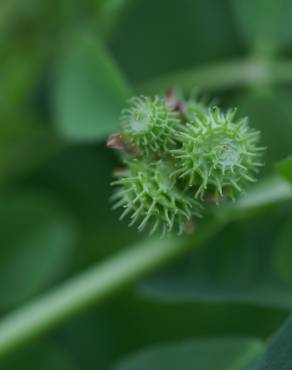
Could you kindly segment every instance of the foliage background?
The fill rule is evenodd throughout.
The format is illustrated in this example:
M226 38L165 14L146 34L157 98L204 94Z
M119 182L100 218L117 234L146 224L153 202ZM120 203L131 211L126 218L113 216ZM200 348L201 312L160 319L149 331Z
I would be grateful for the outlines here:
M2 0L0 4L0 287L0 311L3 317L16 308L141 238L113 213L108 202L112 169L119 165L117 158L103 143L107 135L118 130L119 113L128 97L136 93L155 93L167 87L169 81L188 90L195 84L209 97L216 97L222 107L237 106L241 115L249 115L251 125L262 130L262 141L268 148L263 176L274 172L274 163L291 154L292 121L291 82L292 29L290 25L292 4L290 0L179 0L58 0ZM231 223L199 250L173 264L169 268L115 295L102 304L61 325L55 330L1 360L4 369L50 369L71 370L111 369L129 354L148 346L167 342L216 337L222 351L230 351L221 337L230 337L233 344L240 338L252 337L263 343L283 324L292 306L292 215L290 198L276 207L264 209L253 217ZM184 356L179 369L188 370L191 362Z

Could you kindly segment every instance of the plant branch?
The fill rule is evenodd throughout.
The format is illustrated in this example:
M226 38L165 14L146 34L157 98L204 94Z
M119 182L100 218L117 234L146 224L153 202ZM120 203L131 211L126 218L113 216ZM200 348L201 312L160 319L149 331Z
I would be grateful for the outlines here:
M229 222L243 217L264 207L274 205L292 200L292 186L284 180L275 176L260 182L244 197L232 206L221 206L215 213L215 219L206 224L202 224L193 237L172 237L164 239L148 239L129 248L73 278L59 287L39 297L8 315L0 324L0 358L26 344L31 340L47 332L95 303L100 302L120 289L136 281L155 269L164 265L173 259L203 245L205 241L209 239L220 230Z
M142 277L151 271L178 256L186 253L192 249L199 246L205 239L210 237L222 227L217 221L216 223L203 226L194 239L190 237L175 237L163 239L148 239L133 246L86 271L54 290L37 298L30 303L21 307L2 320L0 327L0 358L5 355L28 343L28 342L82 311L92 304L99 302L124 287Z
M265 84L292 84L292 61L285 61L280 60L276 61L260 60L239 60L234 61L194 68L173 74L160 77L140 84L137 88L140 93L150 94L164 91L171 86L178 86L185 90L191 90L194 86L207 91L222 90L237 87Z

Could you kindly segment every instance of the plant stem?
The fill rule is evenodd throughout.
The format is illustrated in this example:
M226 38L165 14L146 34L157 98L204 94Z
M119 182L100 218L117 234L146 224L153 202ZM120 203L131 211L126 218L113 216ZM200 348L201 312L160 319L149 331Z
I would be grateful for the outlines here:
M43 295L13 312L0 322L0 358L26 344L31 340L43 334L82 311L92 304L99 302L124 287L136 281L155 269L164 265L171 260L192 250L202 245L230 221L243 218L251 212L255 212L265 207L279 204L292 200L292 186L287 182L279 177L272 176L258 183L248 194L233 205L218 208L215 215L216 219L201 225L194 236L184 237L172 237L165 239L148 239L123 251L104 262L95 266L75 277L54 290Z
M101 300L160 266L177 256L182 255L193 248L199 246L205 239L210 237L224 225L217 222L203 226L193 240L189 237L175 237L164 239L149 239L126 250L70 280L54 290L37 298L32 302L20 308L1 321L0 328L0 357L24 345L29 341L48 331L91 305Z
M292 84L292 61L269 61L261 60L241 60L219 64L193 68L192 69L160 77L141 84L136 88L140 93L151 94L164 91L171 86L178 86L184 90L190 90L194 87L198 87L204 91L221 90L237 87L274 83L275 84Z

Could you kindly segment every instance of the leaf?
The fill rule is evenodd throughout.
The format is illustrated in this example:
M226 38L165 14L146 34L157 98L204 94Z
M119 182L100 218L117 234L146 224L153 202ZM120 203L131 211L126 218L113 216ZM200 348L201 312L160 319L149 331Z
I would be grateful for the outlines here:
M0 105L1 113L6 112L10 114L15 112L17 106L17 111L24 106L27 111L28 109L28 102L33 96L43 72L47 50L43 47L36 47L37 41L39 40L29 40L21 39L18 44L14 43L13 53L11 51L9 42L0 49L1 66L0 73Z
M21 194L13 193L1 197L0 218L0 242L1 248L0 271L0 290L6 293L1 295L0 300L0 308L5 309L23 300L28 298L42 289L59 276L63 272L67 265L71 255L75 237L74 225L69 217L55 204L53 199L41 195L33 194Z
M232 5L237 25L241 35L245 43L251 50L260 54L270 54L281 51L292 45L292 29L287 25L290 24L292 10L292 4L290 0L280 0L276 1L272 0L255 0L251 1L241 0L233 0Z
M290 92L283 90L256 90L258 91L241 93L236 99L228 103L232 106L238 107L238 116L248 116L251 126L261 131L261 144L267 148L263 158L265 165L261 173L274 171L274 162L278 161L291 154L292 119L292 114L291 103L292 95Z
M4 35L7 28L8 30L12 25L15 26L22 16L24 19L28 17L35 11L37 2L36 0L28 0L25 5L21 1L17 0L2 0L0 6L0 22L1 38L4 32ZM2 41L1 39L0 37L0 41Z
M112 38L110 46L118 60L121 64L132 82L136 84L154 77L167 74L197 65L208 63L220 59L225 59L240 52L240 46L234 31L234 25L229 13L229 0L199 0L195 1L183 0L171 3L167 0L150 0L146 1L135 1L120 22ZM138 23L137 19L142 19Z
M0 126L0 185L10 182L29 172L37 167L61 149L62 145L60 141L50 132L46 126L29 115L20 111L15 114L10 114L1 116L2 123Z
M292 182L292 157L290 154L290 156L276 163L276 169L279 174L289 181Z
M292 283L292 249L291 245L292 237L292 218L287 222L286 222L280 231L278 238L276 242L274 262L275 264L275 268L278 272L281 277L288 282Z
M230 225L206 245L204 249L195 251L188 257L179 261L171 267L145 280L139 287L139 291L144 297L169 302L195 302L242 303L256 305L265 307L292 308L292 284L283 279L275 269L274 262L274 252L279 230L281 230L283 222L282 213L273 211L258 218L235 224Z
M61 337L60 339L62 344L72 356L75 364L79 364L78 370L91 370L104 369L108 370L113 362L120 354L121 348L129 336L116 325L116 316L113 317L111 310L114 305L110 304L105 304L100 307L96 307L91 312L81 315L73 320L70 320L67 324L63 326Z
M112 169L119 165L112 151L108 150L103 144L97 145L87 145L68 147L52 158L43 167L36 171L31 179L32 186L37 187L44 190L49 189L52 194L69 210L78 224L78 229L80 233L80 246L76 248L75 257L76 264L80 265L80 268L85 268L94 261L113 253L130 244L139 237L138 233L133 229L128 227L127 222L120 222L117 213L112 211L112 205L109 200L113 190L109 183L112 181Z
M0 360L0 365L2 369L9 370L21 369L24 370L36 370L40 369L45 370L78 370L74 363L69 353L68 353L62 348L58 346L47 343L37 343L32 347L24 350L18 351L12 355L7 358Z
M97 38L93 34L83 33L79 36L73 37L73 41L65 49L60 58L53 87L52 96L52 104L55 120L56 128L60 134L68 140L75 142L92 141L92 142L103 139L111 133L119 129L119 118L120 112L131 92L114 61L107 53Z
M58 46L56 42L52 42L52 29L54 29L54 35L57 39L56 26L60 24L58 17L59 11L55 5L52 5L53 1L49 2L40 2L37 0L27 0L25 3L20 0L2 0L0 7L0 106L1 113L6 111L9 115L19 111L20 107L27 111L33 111L34 115L39 113L40 106L43 106L44 90L46 78L46 73L53 55ZM35 102L42 103L37 108ZM64 21L61 26L64 28Z
M251 338L229 337L220 337L216 338L208 338L201 340L197 340L171 344L160 345L131 356L122 362L119 366L115 367L115 370L206 370L245 370L252 369L259 356L263 351L264 346L260 340Z
M108 0L103 2L100 7L98 17L99 23L99 27L100 31L105 38L110 39L113 33L117 28L119 23L123 17L125 13L133 1L131 0Z
M292 349L292 318L291 315L284 325L273 337L270 343L266 352L263 356L259 364L256 368L256 370L290 370L292 367L292 355L291 357Z

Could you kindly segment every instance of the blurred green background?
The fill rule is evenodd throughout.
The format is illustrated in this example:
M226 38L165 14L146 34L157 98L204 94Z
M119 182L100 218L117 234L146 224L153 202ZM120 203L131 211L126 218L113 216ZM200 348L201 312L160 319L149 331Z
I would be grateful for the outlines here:
M117 157L105 145L106 136L118 130L120 110L131 95L149 90L158 78L187 71L193 71L234 61L287 61L280 83L269 83L260 78L241 83L204 90L204 86L196 86L209 98L215 98L224 107L237 106L241 115L249 115L251 125L262 130L262 143L268 147L264 173L271 173L275 162L292 153L292 93L291 89L292 37L292 2L288 0L170 0L0 0L0 290L0 311L3 316L45 291L130 244L141 237L124 222L119 222L117 213L112 212L109 204L111 172L119 163ZM285 320L292 307L292 204L287 202L254 218L231 224L201 250L133 287L74 319L0 362L2 369L40 369L76 370L111 369L128 354L157 343L194 338L221 336L250 336L265 340L271 336ZM227 71L216 76L220 81L229 76ZM281 65L276 72L281 76Z

